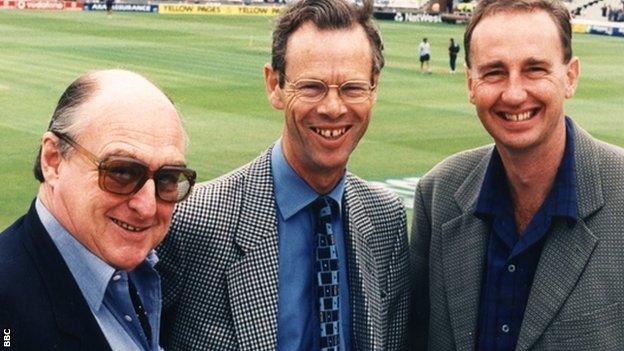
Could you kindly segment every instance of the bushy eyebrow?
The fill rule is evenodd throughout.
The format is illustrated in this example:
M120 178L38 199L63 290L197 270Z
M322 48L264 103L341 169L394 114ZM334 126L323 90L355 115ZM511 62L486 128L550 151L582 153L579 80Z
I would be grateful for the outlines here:
M526 60L525 65L531 66L536 65L541 65L550 67L552 64L550 61L534 58L533 57Z
M139 159L136 153L127 150L119 149L111 149L103 154L101 157L103 159L110 157L124 157L139 160Z
M496 60L496 61L489 62L485 64L477 66L477 72L481 73L488 70L505 68L505 64L501 61L500 60Z

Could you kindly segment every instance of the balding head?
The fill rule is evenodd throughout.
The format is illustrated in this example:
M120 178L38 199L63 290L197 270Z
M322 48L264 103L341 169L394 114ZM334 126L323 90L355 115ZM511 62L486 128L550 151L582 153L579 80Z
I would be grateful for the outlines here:
M186 144L187 138L174 105L170 98L165 94L153 83L141 75L130 71L119 69L93 71L80 76L69 85L61 96L58 102L48 127L48 131L52 131L67 135L75 139L80 139L80 135L86 126L95 117L86 110L89 105L95 109L116 110L120 111L127 107L137 108L163 109L172 111L177 117L169 127L181 128ZM34 175L37 180L44 182L40 160L41 148L34 164ZM61 145L61 154L66 154L71 148L65 143ZM93 124L98 125L97 121Z
M61 98L47 132L42 136L41 151L35 171L41 181L38 196L42 203L66 230L90 251L112 267L129 271L145 260L146 256L163 238L170 224L175 202L184 198L192 186L194 172L186 168L185 152L186 140L178 112L168 97L152 83L138 74L122 70L108 70L88 73L71 84Z

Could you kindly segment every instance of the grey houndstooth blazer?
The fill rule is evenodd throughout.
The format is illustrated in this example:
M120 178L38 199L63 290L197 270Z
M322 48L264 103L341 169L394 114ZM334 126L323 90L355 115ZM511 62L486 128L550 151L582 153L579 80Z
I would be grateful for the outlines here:
M574 123L576 172L579 219L573 226L562 220L555 220L549 233L538 265L523 321L516 350L609 351L624 351L624 150L596 140ZM429 350L471 350L475 349L479 301L489 225L472 214L493 148L489 146L455 155L440 164L420 181L416 193L414 219L410 244L415 285L411 317L411 335L421 334L410 341L415 350L426 349L427 339Z
M191 197L176 209L170 233L158 249L160 260L158 266L163 282L163 345L168 350L271 350L276 348L277 303L278 293L278 244L276 212L269 149L253 162L231 173L197 187ZM352 342L354 350L405 350L409 291L409 263L405 212L402 203L389 191L373 187L355 176L347 173L344 198L350 298L352 313Z

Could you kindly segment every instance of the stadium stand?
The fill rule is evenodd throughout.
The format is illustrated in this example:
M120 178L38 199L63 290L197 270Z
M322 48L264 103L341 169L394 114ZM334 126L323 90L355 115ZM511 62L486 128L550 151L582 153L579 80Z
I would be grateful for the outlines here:
M615 4L611 6L608 6L607 13L607 17L609 21L620 22L624 22L624 0L621 0L619 6L616 4L616 0L611 0L610 2Z
M250 4L257 5L265 4L269 5L278 4L286 4L294 0L158 0L158 2L175 3L185 2L188 3L217 3L231 5L246 5ZM419 9L428 4L432 0L375 0L373 5L377 8ZM117 0L117 2L146 3L151 2L148 0ZM351 0L354 2L361 3L361 0Z
M375 0L375 6L383 6L393 8L420 9L425 5L429 3L429 1L423 0Z
M621 0L577 0L567 3L567 6L575 17L584 19L600 21L601 20L607 20L611 21L624 22L624 2ZM603 8L605 8L605 16L603 16Z

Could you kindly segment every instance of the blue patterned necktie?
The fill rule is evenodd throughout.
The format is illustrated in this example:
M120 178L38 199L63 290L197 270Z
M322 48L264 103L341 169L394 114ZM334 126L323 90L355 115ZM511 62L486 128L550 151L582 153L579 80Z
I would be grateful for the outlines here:
M315 231L317 236L316 261L317 279L317 299L320 321L320 347L321 351L339 351L339 332L339 286L338 259L337 254L336 241L331 222L332 218L332 204L336 204L331 198L325 197L320 197L315 201L313 205L316 221Z

